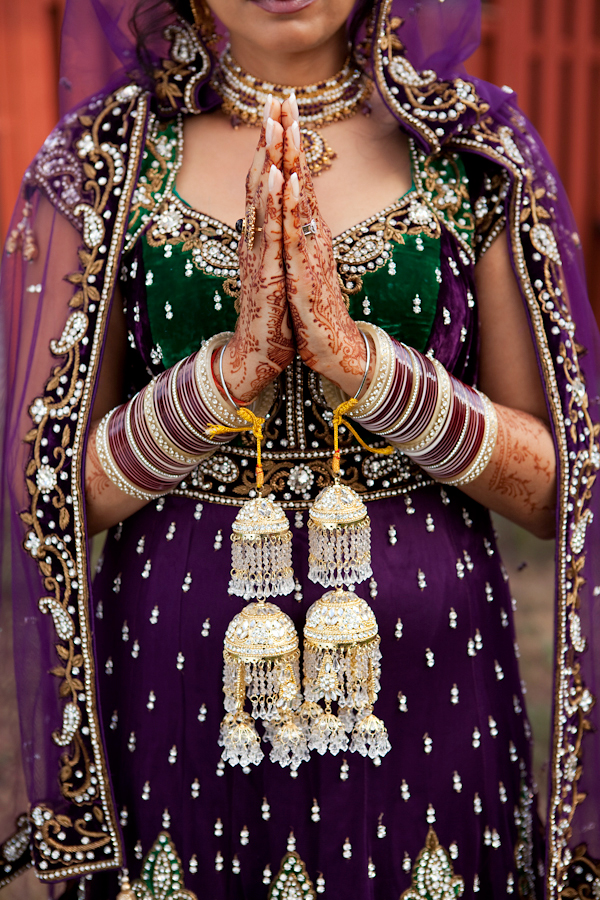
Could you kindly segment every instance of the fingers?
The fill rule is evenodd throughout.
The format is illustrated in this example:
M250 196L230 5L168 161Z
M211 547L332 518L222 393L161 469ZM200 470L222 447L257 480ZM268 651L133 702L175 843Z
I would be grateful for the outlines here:
M293 121L299 122L299 112L298 105L296 100L295 93L292 92L287 100L285 100L281 106L281 118L280 120L284 131L292 125Z
M254 157L246 182L246 193L248 203L258 190L262 175L267 175L271 164L281 168L282 164L283 140L282 142L283 130L281 124L281 104L269 95L264 107L262 127Z
M283 177L282 171L272 163L267 178L267 188L263 229L263 235L266 242L276 245L277 252L279 251L282 238L282 199Z
M302 142L299 123L298 109L294 94L282 104L281 124L285 135L284 141L283 164L284 175L287 181L294 172L300 173L301 169Z

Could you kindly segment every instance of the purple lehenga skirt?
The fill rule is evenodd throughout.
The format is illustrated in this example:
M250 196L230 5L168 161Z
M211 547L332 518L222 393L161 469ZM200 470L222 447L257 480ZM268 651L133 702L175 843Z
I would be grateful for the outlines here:
M288 847L296 849L318 890L334 900L395 900L411 886L412 869L432 827L455 873L464 879L464 897L535 896L541 869L529 765L530 735L519 678L509 586L496 547L488 512L457 490L428 486L405 496L370 503L374 579L356 588L376 613L381 637L382 667L381 690L374 710L388 727L392 750L378 765L354 753L317 755L301 765L296 776L267 760L247 771L220 762L219 727L223 713L222 652L225 629L243 602L228 595L232 508L171 496L153 503L110 532L94 586L95 634L103 721L115 796L121 817L130 877L138 877L142 860L162 830L168 830L183 864L185 887L205 900L262 900ZM307 513L290 516L298 591L277 601L301 629L307 608L321 593L307 578ZM91 896L112 900L118 891L116 876L93 876Z

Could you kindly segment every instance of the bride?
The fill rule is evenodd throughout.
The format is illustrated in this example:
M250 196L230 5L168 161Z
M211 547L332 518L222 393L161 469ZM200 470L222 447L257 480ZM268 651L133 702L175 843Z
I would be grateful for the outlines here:
M587 627L598 449L587 389L595 388L596 336L584 297L568 208L545 155L510 94L467 77L460 66L478 29L478 1L259 0L182 0L130 3L95 3L107 47L127 64L106 89L64 118L31 166L8 245L8 288L38 298L38 319L11 330L9 435L28 442L9 452L11 501L25 525L25 551L15 570L15 652L20 677L40 685L45 724L34 727L33 696L21 694L24 759L30 759L31 851L39 877L92 898L355 898L564 897L595 870L600 847L584 846L596 800L584 762L598 741L589 726L594 670L582 629ZM544 539L558 536L557 678L550 821L544 850L531 775L531 734L520 684L509 589L488 512L496 510ZM109 531L92 585L87 537ZM86 45L84 24L72 4L64 26ZM11 878L23 865L4 851Z

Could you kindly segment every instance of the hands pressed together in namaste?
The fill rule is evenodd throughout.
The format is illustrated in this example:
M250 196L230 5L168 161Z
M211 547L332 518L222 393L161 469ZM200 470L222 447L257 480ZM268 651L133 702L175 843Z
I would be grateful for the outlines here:
M363 337L347 310L339 284L330 231L320 214L310 173L302 146L295 98L291 97L282 103L272 98L266 103L259 142L246 183L246 231L239 246L241 287L239 316L235 332L223 355L223 375L229 391L240 403L248 403L289 365L297 351L307 366L328 378L352 396L361 383L367 359ZM254 208L256 215L254 230L247 212Z

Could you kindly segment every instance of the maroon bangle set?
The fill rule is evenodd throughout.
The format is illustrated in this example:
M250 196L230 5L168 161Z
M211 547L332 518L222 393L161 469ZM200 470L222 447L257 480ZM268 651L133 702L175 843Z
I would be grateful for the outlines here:
M116 408L108 415L106 431L106 448L110 462L109 471L116 469L119 488L129 484L141 494L154 495L169 492L196 466L203 455L231 439L231 434L217 435L214 439L205 437L204 433L208 425L215 422L215 416L203 401L196 379L197 352L176 366L162 373L127 403Z
M449 389L443 386L438 367L429 357L392 340L394 370L390 387L384 399L373 412L360 418L361 425L385 437L440 481L460 479L461 474L469 472L480 456L489 431L486 427L489 403L480 393L448 374ZM446 396L440 396L440 391L446 391Z

